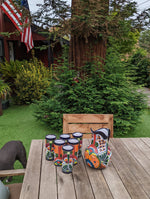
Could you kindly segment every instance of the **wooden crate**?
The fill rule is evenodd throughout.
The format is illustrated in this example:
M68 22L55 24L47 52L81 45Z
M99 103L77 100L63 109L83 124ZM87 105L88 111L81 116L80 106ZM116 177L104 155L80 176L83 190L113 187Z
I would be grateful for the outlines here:
M113 114L63 114L63 133L68 133L79 132L83 133L83 137L86 138L91 138L92 134L91 133L90 127L91 128L94 130L96 130L100 128L109 128L110 130L110 137L113 137Z

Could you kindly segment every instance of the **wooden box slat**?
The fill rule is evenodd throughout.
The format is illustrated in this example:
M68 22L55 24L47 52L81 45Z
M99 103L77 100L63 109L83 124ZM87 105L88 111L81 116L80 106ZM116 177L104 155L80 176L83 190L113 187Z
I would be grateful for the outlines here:
M83 124L85 125L81 124L69 124L69 125L68 129L69 133L76 132L77 131L83 133L91 133L91 130L90 130L92 127L92 130L97 130L99 128L108 128L109 125L107 124Z
M100 128L109 128L111 133L110 137L113 137L113 114L63 114L63 133L69 133L78 132L76 131L83 133L90 133L90 128L92 128L94 130L96 130Z
M112 120L113 116L112 114L63 114L64 119L67 119L67 122L70 123L77 123L81 121L83 123L108 123L110 120L111 118Z

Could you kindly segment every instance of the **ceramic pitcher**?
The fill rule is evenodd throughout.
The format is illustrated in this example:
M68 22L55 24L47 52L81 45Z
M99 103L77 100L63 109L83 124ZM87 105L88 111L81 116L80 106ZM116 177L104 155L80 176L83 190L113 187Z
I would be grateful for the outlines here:
M106 128L102 128L95 131L94 132L91 128L92 136L91 144L86 148L85 153L85 158L86 162L89 166L93 168L97 168L101 169L106 168L110 159L112 153L111 152L110 148L108 147L108 143L110 135L110 129Z

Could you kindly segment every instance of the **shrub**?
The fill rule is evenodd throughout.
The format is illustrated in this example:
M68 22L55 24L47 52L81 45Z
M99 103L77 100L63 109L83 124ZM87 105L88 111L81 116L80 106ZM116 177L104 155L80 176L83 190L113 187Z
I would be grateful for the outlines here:
M101 67L101 63L93 64L95 63L89 63L85 68L87 69L84 74L82 74L82 78L79 77L78 72L68 68L67 62L62 65L64 66L58 66L55 71L52 83L44 96L35 105L35 116L40 120L48 124L52 129L57 131L62 132L62 121L63 113L85 113L114 114L114 129L115 135L125 134L135 127L143 110L145 106L144 96L136 91L136 87L134 86L127 80L125 72L125 63L121 62L119 53L112 48L107 49L107 56L105 65L103 70L96 70Z
M16 60L17 61L12 61L8 62L7 59L5 62L1 63L0 64L0 73L1 73L4 80L4 81L8 83L11 88L12 94L13 97L14 93L15 88L14 83L16 76L19 72L21 68L21 66L26 62L22 61L23 62Z
M11 61L10 63L6 61L0 65L0 71L2 74L3 79L11 86L11 89L13 93L14 101L17 104L24 104L31 103L35 100L36 100L40 99L41 95L45 93L45 89L49 86L50 82L50 76L51 76L50 72L48 68L44 67L43 63L39 61L35 58L31 59L33 60L28 61L24 60L25 61L19 61L17 60L13 62Z
M8 97L6 96L10 96L10 92L11 92L9 85L7 84L0 78L0 100L4 99L4 100Z
M145 87L150 87L150 61L146 56L146 52L142 49L137 49L134 54L130 57L127 63L128 63L127 67L129 75L129 77L132 77L133 81L138 85L147 86Z
M42 94L44 94L50 83L50 73L48 69L44 67L44 65L40 62L39 61L37 65L34 65L34 61L33 63L28 63L28 66L26 67L22 66L21 70L20 70L15 79L14 85L15 83L15 94L16 94L15 98L15 102L18 104L24 104L31 103L35 100L39 100L41 98Z
M0 77L0 117L3 113L2 108L2 100L6 100L6 97L9 96L11 91L10 90L10 86L9 88L8 84L4 83L4 82Z
M21 64L22 66L25 62L24 61L20 61L16 60L17 61L12 61L8 62L7 59L5 62L1 63L0 64L0 73L3 75L3 79L7 82L9 82L9 84L14 83L14 79L15 79L17 74L19 71L21 67Z

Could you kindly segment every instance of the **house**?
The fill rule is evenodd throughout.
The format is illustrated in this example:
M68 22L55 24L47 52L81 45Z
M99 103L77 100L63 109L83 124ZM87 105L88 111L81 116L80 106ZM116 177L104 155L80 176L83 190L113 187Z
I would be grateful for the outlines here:
M32 51L27 52L27 50L25 44L21 42L21 38L20 34L11 34L10 37L0 34L0 62L4 60L5 58L7 61L14 60L24 60L24 59L28 60L32 58ZM37 49L36 47L43 46L41 45L46 45L53 42L53 40L48 41L46 36L43 35L39 33L39 27L38 27L33 24L31 26L32 30L32 34L34 45L34 56L36 57L43 62L45 66L49 66L53 63L55 63L55 59L61 56L62 52L62 46L60 42L55 45L53 49L51 47L44 50ZM16 31L17 30L13 23L12 22L4 13L0 8L0 33L2 32L7 32L12 33ZM0 0L0 4L1 2L3 0ZM64 39L63 40L66 42Z

